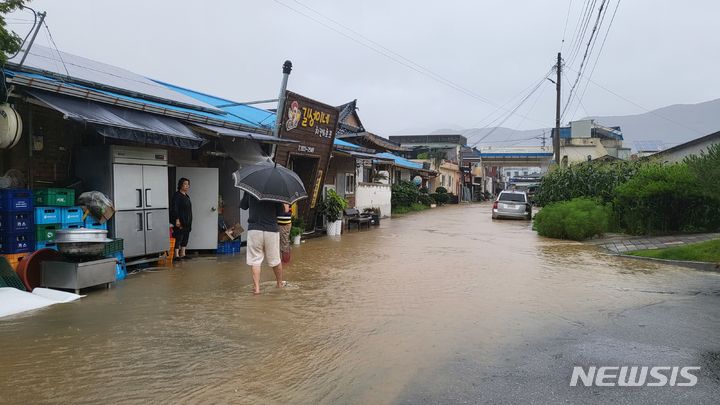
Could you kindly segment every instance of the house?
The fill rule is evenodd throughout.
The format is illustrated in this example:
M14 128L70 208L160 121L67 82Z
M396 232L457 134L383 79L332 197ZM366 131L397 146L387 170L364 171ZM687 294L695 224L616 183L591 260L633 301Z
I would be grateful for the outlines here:
M91 190L101 191L115 201L116 214L109 222L109 235L125 239L125 255L129 257L155 257L168 248L168 197L179 177L190 177L194 212L193 235L190 240L189 249L217 249L218 214L225 216L230 225L243 219L238 207L240 191L234 187L230 174L241 165L269 158L273 144L289 142L270 136L275 114L270 112L147 78L124 69L37 45L28 52L24 65L18 64L23 53L8 61L4 70L9 102L22 121L22 135L8 148L0 150L0 173L13 169L20 174L25 186L30 189L73 186L78 193Z
M683 161L687 157L693 155L699 155L706 150L712 145L720 144L720 131L698 138L651 155L646 158L651 159L665 163L675 163Z
M560 159L562 165L569 165L569 164L593 160L606 155L623 160L629 160L631 149L623 146L623 135L620 127L608 127L600 125L591 119L576 121L571 122L569 127L560 127Z

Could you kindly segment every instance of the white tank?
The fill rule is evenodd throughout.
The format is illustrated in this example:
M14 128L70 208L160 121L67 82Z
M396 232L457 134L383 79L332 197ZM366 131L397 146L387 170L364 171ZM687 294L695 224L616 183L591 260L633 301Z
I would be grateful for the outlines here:
M0 149L8 149L14 147L19 141L22 134L22 122L19 114L7 103L0 105Z

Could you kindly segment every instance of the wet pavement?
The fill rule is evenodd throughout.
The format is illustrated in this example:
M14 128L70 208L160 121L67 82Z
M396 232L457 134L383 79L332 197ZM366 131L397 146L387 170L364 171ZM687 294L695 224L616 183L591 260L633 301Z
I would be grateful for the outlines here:
M620 234L606 235L606 237L589 241L588 243L597 245L613 253L620 254L641 250L667 248L702 242L716 239L720 239L720 233L705 233L701 234L672 235L662 236L632 236Z
M111 290L92 290L84 300L0 320L0 403L479 403L610 403L715 403L720 394L720 274L613 256L596 246L539 238L525 221L492 221L489 204L445 207L383 221L380 228L311 240L293 249L292 263L286 268L287 289L273 289L271 269L263 269L263 295L253 297L250 274L242 256L200 258L179 264L172 270L147 271L124 280ZM574 366L700 366L696 387L569 387L570 377Z

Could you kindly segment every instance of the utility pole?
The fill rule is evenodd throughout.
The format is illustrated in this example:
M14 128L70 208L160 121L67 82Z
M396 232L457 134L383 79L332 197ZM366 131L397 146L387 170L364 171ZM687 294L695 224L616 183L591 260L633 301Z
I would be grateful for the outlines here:
M272 135L277 138L279 135L285 108L286 95L287 85L288 79L292 69L292 64L290 60L286 60L283 65L283 77L279 94L278 101L278 106L276 112L276 120L275 125L273 129ZM277 144L272 145L272 151L271 156L274 161L277 157L275 156L277 149Z
M560 119L561 110L560 112L561 100L561 75L562 69L561 54L562 53L558 52L557 57L556 74L557 72L556 85L556 115L555 128L553 140L553 146L555 161L556 165L560 165Z
M40 18L37 26L30 41L22 58L19 64L18 68L22 66L32 46L41 27L43 23L47 13L45 12L40 12L38 14Z

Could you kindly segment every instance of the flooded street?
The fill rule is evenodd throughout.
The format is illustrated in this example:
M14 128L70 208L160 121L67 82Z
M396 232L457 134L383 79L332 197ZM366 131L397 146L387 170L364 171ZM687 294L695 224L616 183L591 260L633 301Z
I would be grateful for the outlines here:
M524 402L608 400L626 402L677 400L712 403L720 394L720 338L720 275L606 255L594 246L538 238L528 221L491 221L489 204L450 206L384 221L380 228L311 240L293 249L292 263L286 268L287 289L273 289L271 269L263 268L263 295L253 297L249 270L243 256L207 257L181 263L172 270L147 271L130 277L108 291L92 290L80 301L0 320L2 363L0 370L0 403L409 403L502 402L503 398ZM573 365L594 366L643 365L702 366L697 387L672 387L632 389L568 387Z

